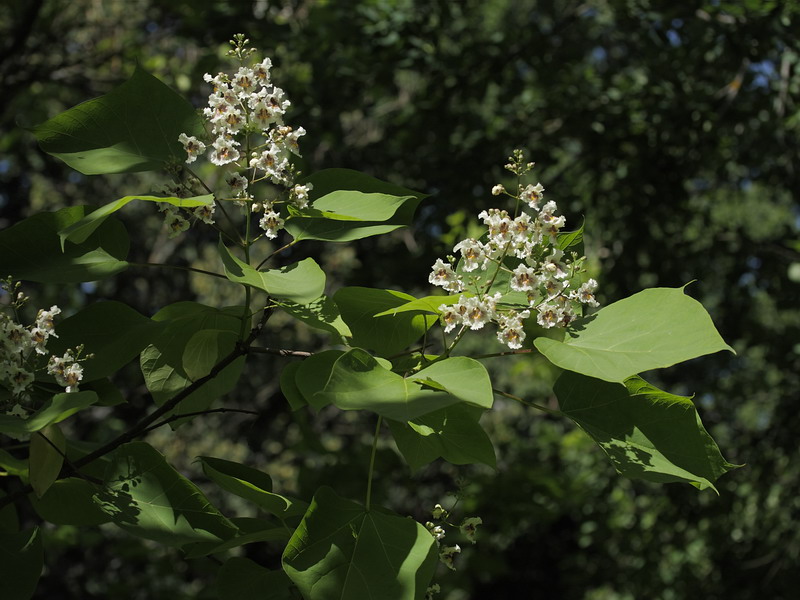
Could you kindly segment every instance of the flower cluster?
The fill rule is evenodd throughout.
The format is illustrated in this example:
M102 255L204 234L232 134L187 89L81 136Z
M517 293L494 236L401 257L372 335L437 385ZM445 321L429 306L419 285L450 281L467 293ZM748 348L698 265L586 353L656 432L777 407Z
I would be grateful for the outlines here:
M225 179L227 186L225 197L250 211L264 213L258 222L266 237L274 239L284 223L274 200L254 198L249 191L256 182L267 181L288 191L287 201L298 208L306 208L311 185L295 184L297 174L290 161L291 154L299 156L299 138L307 133L303 127L292 128L284 123L284 116L290 103L283 90L272 83L270 70L273 65L268 57L250 66L241 65L235 73L205 74L204 80L212 85L212 91L203 112L215 140L209 146L195 137L183 133L178 137L187 154L186 163L192 163L205 152L213 164L230 169ZM178 210L166 209L166 223L174 235L189 227ZM233 49L229 54L243 61L255 51L244 47L250 42L239 33L231 42ZM214 204L194 210L194 217L207 223L213 223Z
M498 326L497 338L511 349L520 349L525 338L524 321L534 313L539 325L546 328L568 325L577 318L576 309L582 304L598 306L594 293L598 284L592 279L578 284L585 258L573 253L567 256L559 246L559 234L566 221L565 217L556 214L557 206L554 201L543 203L544 187L539 182L535 185L519 185L516 194L509 193L501 183L492 188L492 195L506 195L516 200L514 215L503 209L492 208L481 212L478 216L487 228L481 239L467 238L455 245L453 252L460 254L459 262L455 256L435 260L428 282L460 296L456 302L438 306L446 333L457 327L479 330L490 321ZM506 168L520 177L532 169L534 163L524 163L522 151L516 150ZM532 211L528 213L520 207L524 204Z
M443 545L442 541L446 535L446 531L443 525L454 526L453 524L448 522L449 512L440 505L442 504L436 504L434 508L431 512L433 520L425 523L425 527L434 538L439 549L439 555L440 561L450 569L455 570L454 562L456 555L461 552L461 547L457 544L450 546ZM459 531L472 543L476 543L475 537L478 525L482 525L482 519L479 517L469 517L464 519L458 527Z
M49 353L46 347L49 339L56 336L54 329L54 318L62 311L56 306L51 306L49 310L39 309L35 322L28 326L21 325L4 312L0 312L0 387L4 387L10 392L14 406L4 407L13 409L15 414L20 412L18 402L26 397L35 378L35 373L44 359ZM69 350L61 357L50 356L47 365L47 372L54 377L59 385L65 388L67 392L76 391L83 374L83 370L75 353ZM8 306L16 313L28 299L19 290L19 284L8 279L0 282L0 288L12 299Z

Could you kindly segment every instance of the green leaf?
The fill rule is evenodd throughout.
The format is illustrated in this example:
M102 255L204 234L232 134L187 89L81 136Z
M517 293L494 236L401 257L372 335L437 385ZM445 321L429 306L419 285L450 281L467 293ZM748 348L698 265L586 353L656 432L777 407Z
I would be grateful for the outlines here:
M61 354L69 348L74 348L80 344L84 345L84 355L95 355L83 362L84 380L89 381L105 377L114 373L132 360L161 332L162 325L145 317L126 304L115 301L103 301L89 305L57 325L55 329L59 337L51 340L47 346L55 356Z
M319 410L330 402L314 395L324 388L335 363L345 352L338 350L328 350L317 353L306 359L295 369L294 382L298 390L306 402L312 405L315 410Z
M142 69L138 67L131 78L105 95L78 105L37 126L32 130L44 151L62 160L73 168L87 175L145 171L163 168L168 162L183 163L187 156L178 138L181 133L203 137L205 133L202 122L191 105L173 90Z
M35 592L43 567L43 549L41 536L38 528L14 533L0 533L0 582L2 582L3 600L29 600Z
M414 300L413 296L397 291L376 289L363 287L343 287L334 294L334 300L340 309L342 317L352 333L351 345L368 349L382 356L390 356L401 351L421 337L438 319L429 315L407 313L395 315L375 316Z
M377 317L391 315L395 315L402 312L427 312L436 314L440 314L439 306L443 305L451 305L457 303L461 296L459 295L451 295L449 296L428 296L414 300L391 309L382 312L375 315Z
M121 391L107 378L92 380L91 382L83 383L80 386L83 391L91 391L96 393L98 397L96 404L100 406L115 406L127 402Z
M9 415L0 415L0 432L17 434L34 432L44 428L50 424L59 423L77 412L95 403L99 397L92 391L77 392L56 394L49 400L36 412L26 419Z
M127 233L123 225L115 219L108 219L81 244L68 244L63 252L58 232L80 220L87 211L88 207L79 206L65 208L55 212L43 212L32 216L0 232L0 274L19 280L55 283L72 283L97 280L119 273L129 266L124 259L128 256L129 242Z
M282 518L303 514L308 506L305 502L294 500L272 492L272 481L268 475L258 470L239 463L211 457L201 456L200 460L205 474L220 487L225 490L254 503L267 512Z
M280 386L281 390L288 402L292 411L296 411L307 405L306 401L296 382L296 377L302 363L294 362L286 365L281 372L280 381Z
M537 349L556 365L562 368L612 382L621 382L633 375L652 369L665 367L694 358L723 350L734 350L723 341L701 303L684 294L683 288L652 288L607 306L588 318L580 319L574 323L574 328L563 342L545 338L537 338L534 342Z
M386 233L411 224L416 207L426 195L381 181L359 172L346 169L329 169L313 174L304 183L312 183L314 187L311 193L312 209L309 213L316 216L293 216L286 220L285 229L297 240L313 239L336 242L346 242ZM357 218L373 217L369 220L353 221L352 215L361 215ZM331 215L329 209L339 212L339 216ZM366 198L352 192L362 192Z
M32 435L29 448L29 477L30 483L37 497L41 498L58 477L62 467L66 445L66 440L58 425L54 423L48 425Z
M283 526L280 526L251 532L234 537L221 543L198 542L184 546L185 557L189 559L221 553L234 548L253 543L268 542L281 542L282 546L291 538L291 530Z
M332 365L328 376L323 372L314 380L298 384L311 405L318 410L330 402L342 410L370 410L390 419L408 421L453 404L464 402L487 409L492 407L493 395L488 374L480 362L464 357L454 357L437 362L419 372L415 376L406 378L392 372L364 350L354 349L339 356ZM324 381L324 386L317 389L313 387ZM299 373L300 377L306 369L304 364Z
M562 412L574 421L596 441L606 453L619 473L628 477L662 483L680 481L690 483L701 489L710 488L716 490L713 483L719 476L736 467L724 460L715 442L705 430L695 407L690 399L661 391L638 377L631 377L622 384L608 382L565 371L556 382L554 387Z
M272 600L291 600L292 596L290 592L291 582L283 571L272 571L258 565L250 559L235 557L226 561L219 570L214 588L219 600L238 600L263 597Z
M283 555L283 568L306 600L362 600L366 598L379 598L383 600L405 600L424 597L438 561L434 538L420 523L374 507L368 511L358 504L338 497L330 488L322 487L316 494L305 516L292 537Z
M334 300L326 296L322 296L313 302L302 304L285 301L279 303L282 309L295 318L312 327L326 331L340 337L347 337L352 336L352 332L344 321Z
M9 476L23 477L27 479L28 475L28 465L27 460L19 459L13 456L5 450L0 449L0 472L0 476Z
M126 206L129 202L137 200L170 204L177 207L190 208L211 204L214 198L212 194L188 198L145 196L126 196L108 204L94 211L67 227L59 231L62 249L65 245L65 241L70 241L77 244L84 243L97 228L101 226L110 215Z
M573 252L577 253L579 257L584 255L584 243L583 238L585 219L577 230L569 232L562 232L557 234L557 247L564 252L567 256Z
M18 517L14 503L9 503L0 510L0 535L7 533L14 533L18 531L19 527ZM7 494L2 490L0 490L0 499L4 498Z
M404 423L390 420L389 425L399 450L412 470L416 470L440 457L453 464L467 464L482 463L496 469L496 459L494 449L490 439L478 422L483 411L463 405L455 405L422 416L412 421Z
M266 291L270 296L300 304L307 304L315 301L322 295L325 285L325 275L319 266L311 257L279 269L259 271L232 255L225 245L220 241L219 250L228 279L236 283L240 283Z
M192 378L186 371L187 366L194 376L207 374L210 362L216 356L221 359L232 349L231 343L238 334L241 322L239 307L221 310L192 302L179 302L163 308L152 319L163 325L163 330L141 354L140 365L147 387L159 407L192 383ZM242 356L223 369L217 376L184 399L168 416L178 413L190 413L208 409L214 401L234 389L243 369L245 360ZM174 429L189 418L174 421L171 425ZM205 331L214 332L208 335L203 334L196 338L197 334Z
M237 528L216 509L196 486L170 466L159 452L144 442L131 442L118 448L112 455L105 479L106 489L94 496L97 502L119 527L135 535L169 545L179 546L193 542L220 542L234 537L238 532Z
M29 496L32 505L40 517L46 521L57 525L90 526L102 524L111 521L110 517L100 509L94 501L93 497L97 490L96 486L83 479L72 477L55 481L42 497L38 498L34 495Z

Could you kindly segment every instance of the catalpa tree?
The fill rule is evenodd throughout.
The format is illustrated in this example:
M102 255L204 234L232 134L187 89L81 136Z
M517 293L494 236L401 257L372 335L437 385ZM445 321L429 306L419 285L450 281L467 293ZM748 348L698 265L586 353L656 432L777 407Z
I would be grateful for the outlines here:
M346 599L379 598L390 600L431 598L441 589L436 577L457 566L462 544L477 541L482 518L436 504L422 523L371 502L376 446L381 436L390 436L412 470L441 458L454 464L495 464L494 445L479 421L498 395L572 420L596 441L622 475L657 482L686 482L704 490L731 468L702 424L692 400L654 387L638 374L730 348L721 338L703 307L680 288L651 288L601 308L595 297L597 282L586 275L582 228L570 231L521 151L515 151L505 166L517 183L491 189L495 206L478 214L485 233L461 241L430 269L431 296L417 298L398 290L345 286L326 296L326 274L312 257L291 263L287 250L310 239L336 245L388 233L410 224L424 195L348 169L328 169L306 176L295 167L305 129L291 122L288 98L271 79L271 61L257 57L242 34L232 40L233 71L205 76L213 91L201 112L141 68L111 93L75 107L32 129L43 150L85 175L157 171L170 176L165 194L129 195L96 209L80 206L39 213L0 232L0 272L4 279L0 323L0 433L14 440L12 451L0 450L6 492L0 498L0 575L6 600L32 597L45 561L40 526L20 528L16 507L29 502L44 523L88 527L110 522L132 535L180 548L188 560L214 555L219 561L216 590L221 598L241 598L250 589L265 598ZM372 413L375 426L362 498L347 498L331 487L320 487L312 497L298 499L273 488L271 476L249 465L209 456L198 457L207 478L225 492L257 506L259 518L223 514L153 446L137 439L149 431L219 410L252 360L273 355L297 357L282 370L280 385L289 410L316 413L325 408ZM149 317L118 301L97 302L63 319L58 305L31 311L22 282L79 283L119 276L128 268L129 234L115 215L133 201L150 203L162 213L169 236L188 235L205 226L217 230L218 271L194 270L221 285L241 287L241 302L234 306L208 306L187 300L168 305ZM109 378L136 359L153 408L118 436L96 443L66 437L66 420L78 420L95 408L125 401ZM559 411L495 388L481 359L536 352L563 370L554 386ZM328 337L327 350L275 349L262 344L272 316L279 311ZM230 553L245 544L276 544L283 550L280 564L260 564ZM485 336L491 351L476 357L459 354L459 342L471 335ZM212 162L217 176L207 182L192 169L196 161Z

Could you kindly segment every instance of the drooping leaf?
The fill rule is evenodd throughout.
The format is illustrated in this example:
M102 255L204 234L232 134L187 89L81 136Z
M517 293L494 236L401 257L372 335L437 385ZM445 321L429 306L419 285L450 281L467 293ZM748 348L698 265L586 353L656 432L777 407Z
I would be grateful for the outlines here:
M29 453L29 477L30 483L37 497L41 498L57 478L62 468L66 446L66 440L57 423L52 423L33 434L30 440Z
M294 372L294 383L304 400L317 410L330 403L314 395L324 388L335 363L345 352L338 350L329 350L316 353L302 362Z
M453 464L466 464L481 463L496 468L496 459L493 446L488 436L478 422L480 415L483 411L464 405L455 405L422 416L409 422L388 421L399 450L413 471L440 457Z
M236 495L254 503L267 512L282 518L303 514L307 507L307 503L280 495L272 492L272 481L269 475L251 467L239 463L211 457L201 456L200 460L205 474L220 487Z
M57 325L55 330L59 337L51 340L47 346L55 356L61 354L67 349L83 344L84 348L84 356L93 353L93 357L82 363L84 370L83 380L89 381L105 377L114 373L137 356L161 331L163 325L145 317L126 304L115 301L105 301L91 304Z
M554 388L562 412L574 421L596 441L606 453L619 473L629 477L662 483L680 481L690 483L701 489L710 488L716 490L713 483L719 476L736 467L724 460L715 442L705 430L695 407L689 398L673 395L658 389L638 377L631 377L622 384L609 382L566 371L555 382Z
M375 316L416 299L412 296L401 292L361 287L343 287L334 294L334 300L340 309L342 317L352 333L351 345L369 349L382 356L389 356L399 352L418 339L437 321L436 317L424 314L406 313L395 315Z
M28 465L27 460L18 459L3 449L0 449L0 476L14 476L28 478Z
M424 597L437 563L437 554L434 539L420 523L377 508L367 511L361 505L338 497L331 488L323 487L318 490L306 514L288 544L282 559L285 571L307 600L362 600L366 598L379 598L383 600L405 600Z
M725 343L715 328L708 314L700 303L685 294L682 288L652 288L605 307L590 317L576 321L574 330L561 342L552 339L538 338L534 341L535 347L554 364L564 369L612 382L621 382L633 375L652 369L665 367L710 353L733 349Z
M335 190L313 201L311 209L307 210L298 209L297 215L348 221L364 221L381 222L390 219L408 200L418 200L412 195L399 196L379 193L367 193L351 190Z
M94 404L98 398L97 394L92 391L83 391L81 392L63 393L55 395L49 400L37 411L26 419L10 415L0 415L0 432L18 434L35 432L51 424L58 423L69 417L77 412Z
M108 204L94 211L72 224L59 231L59 236L61 240L62 250L65 246L65 242L69 241L78 244L85 242L93 232L101 226L109 216L121 209L132 201L137 200L169 204L180 208L191 208L211 204L214 195L206 195L188 198L145 196L126 196Z
M293 317L312 327L326 331L340 337L352 337L352 332L344 321L334 300L326 295L321 297L309 303L302 304L286 301L280 302L280 307Z
M280 381L280 385L281 391L289 404L292 411L295 411L307 405L306 401L296 382L297 373L302 363L288 363L281 372Z
M310 199L314 201L334 192L342 190L352 190L367 193L377 193L403 197L404 196L412 196L423 199L429 195L383 181L358 171L349 169L333 168L319 171L304 179L303 183L313 183L313 189L310 194Z
M56 212L43 212L32 216L0 232L0 273L18 280L57 283L72 283L97 280L119 273L129 266L125 261L129 248L129 239L124 227L117 219L109 218L81 244L67 244L62 253L58 232L80 220L88 211L88 207L77 206L62 209Z
M55 481L42 497L38 498L34 495L29 496L32 505L40 517L46 521L58 525L87 526L97 525L111 521L110 517L93 501L93 497L97 491L97 486L93 485L86 480L73 477Z
M219 252L225 268L225 273L229 280L263 290L275 298L286 300L299 304L305 304L316 301L322 295L325 285L325 275L317 263L310 257L288 266L273 270L259 271L232 255L225 245L220 241L219 246Z
M567 256L574 251L579 257L584 255L584 245L583 238L585 219L576 231L560 232L557 236L557 242L556 246Z
M241 325L239 309L218 309L191 302L180 302L165 307L153 316L153 320L163 325L163 330L140 355L140 366L148 389L159 407L190 385L193 380L206 375L212 366L231 351ZM183 414L206 410L218 398L234 388L242 372L245 360L242 356L226 367L214 378L184 399L168 416L178 413ZM170 424L175 428L187 419L179 419ZM213 333L195 336L205 331ZM187 366L192 376L186 372Z
M291 582L283 571L272 571L260 566L248 558L234 557L229 559L223 564L218 573L214 588L219 600L242 600L246 598L268 598L272 600L291 600L292 596L290 592Z
M38 528L12 533L0 533L0 580L2 584L3 600L27 600L33 597L43 568L43 549L41 535Z
M238 533L238 529L211 504L197 487L168 464L162 455L145 442L131 442L118 448L112 455L105 479L106 488L95 496L99 505L119 527L135 535L165 544L179 546L193 542L220 542L232 538Z
M336 358L327 373L320 371L315 379L297 383L310 404L317 410L330 403L343 410L369 410L390 419L408 421L451 405L463 402L486 409L492 408L493 396L488 375L484 367L477 361L464 357L454 357L437 362L412 376L405 378L391 371L368 353L360 349L353 349ZM305 370L305 364L298 373L300 377Z
M87 175L131 172L161 169L169 162L182 163L187 157L178 139L181 133L202 137L205 133L202 122L191 105L177 93L138 66L131 78L105 95L78 105L33 128L33 132L44 151L62 160L75 169Z

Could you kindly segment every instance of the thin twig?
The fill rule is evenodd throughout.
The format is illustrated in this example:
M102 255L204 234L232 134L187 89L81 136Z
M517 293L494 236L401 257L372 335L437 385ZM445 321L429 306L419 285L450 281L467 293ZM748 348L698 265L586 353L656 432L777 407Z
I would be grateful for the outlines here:
M537 409L552 415L563 416L562 412L558 410L554 410L524 399L506 392L492 388L493 392L503 397L511 399L521 403L524 405Z
M38 431L33 435L39 435L59 454L70 469L75 472L75 474L91 483L98 485L102 485L104 483L99 479L94 477L80 472L73 464L67 456L66 453L56 446L54 442L47 437L42 431Z
M187 271L195 272L207 275L224 279L228 279L225 275L192 267L188 267L161 263L143 263L129 262L128 265L136 267L155 267L168 268Z
M521 349L517 350L514 350L495 353L483 354L482 355L470 356L470 358L477 359L489 358L505 356L510 355L533 353L535 351L532 349Z
M308 358L314 354L311 352L294 350L284 349L279 349L260 347L248 347L248 353L256 353L269 354L283 356L290 356L302 358Z
M175 414L159 422L152 425L143 431L142 434L145 434L153 430L168 424L179 419L215 413L225 413L230 412L248 414L259 416L260 412L242 409L222 408L218 408L216 409L212 409L187 413Z

